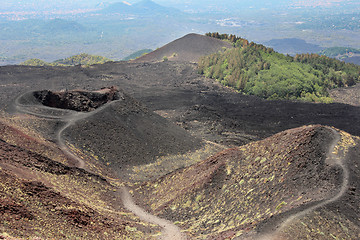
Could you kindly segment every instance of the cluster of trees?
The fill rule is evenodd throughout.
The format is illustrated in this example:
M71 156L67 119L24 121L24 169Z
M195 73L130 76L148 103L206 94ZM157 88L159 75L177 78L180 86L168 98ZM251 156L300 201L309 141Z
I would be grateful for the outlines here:
M68 65L72 66L77 65L85 65L102 64L111 61L113 61L105 57L101 56L93 55L91 55L84 53L76 55L67 58L54 61L55 64Z
M25 61L21 63L20 64L20 65L31 66L49 66L52 64L39 59L33 58L34 59L30 59Z
M254 48L258 50L262 50L265 51L270 52L270 53L274 51L272 48L268 48L263 45L254 43L255 42L250 42L246 39L242 38L232 34L221 34L217 32L213 32L213 33L210 32L205 34L207 36L215 38L222 40L226 40L229 41L234 44L235 47L244 47L249 46Z
M217 32L212 32L214 33L208 32L210 33L206 33L205 35L211 37L223 40L227 40L233 43L235 43L239 40L241 39L245 40L245 39L235 36L237 35L229 34L231 35L227 34L220 34Z
M317 54L299 54L294 57L295 61L311 65L315 69L320 71L328 78L325 78L326 84L329 88L344 87L353 85L360 80L359 78L360 72L360 67L353 64L346 63L333 58L330 58L326 56L321 56Z
M83 53L82 54L76 55L63 59L57 60L51 63L49 63L39 59L30 59L20 64L20 65L35 66L66 66L85 65L87 66L97 64L101 64L112 61L112 60L109 59L101 56L91 55Z
M243 93L254 95L267 99L288 99L293 100L297 99L301 100L319 102L330 102L333 100L328 97L328 89L351 85L359 81L360 67L352 64L347 64L343 62L314 54L304 54L293 57L280 54L271 49L259 44L251 43L240 38L235 43L236 48L216 53L202 58L199 62L198 67L199 73L203 74L208 77L216 79L225 85L234 88Z

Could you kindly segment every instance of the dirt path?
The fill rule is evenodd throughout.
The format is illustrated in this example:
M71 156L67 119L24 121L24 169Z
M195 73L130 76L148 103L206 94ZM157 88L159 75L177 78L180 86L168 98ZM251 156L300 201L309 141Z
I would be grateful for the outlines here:
M60 148L66 156L67 156L77 161L78 163L78 168L80 168L84 169L86 165L83 159L82 159L71 152L62 139L63 132L75 122L74 120L69 120L57 133L57 141Z
M48 111L53 109L42 105L40 105L35 103L26 105L20 103L20 99L23 95L16 99L14 104L16 111L24 113L38 117L50 120L55 120L59 121L64 122L64 126L57 130L56 135L56 139L58 144L60 148L64 153L64 154L73 159L77 160L78 164L78 168L85 169L86 165L85 161L73 153L67 146L65 142L62 137L65 130L78 121L83 120L95 114L105 108L109 106L116 101L108 103L101 107L91 112L80 112L58 109L55 110L58 112L63 112L67 114L56 116L50 114L40 113L35 111L31 111L32 108L39 110L43 110ZM125 208L130 211L137 216L142 220L154 224L159 225L163 229L162 234L158 239L165 240L183 240L187 239L184 234L181 233L180 229L175 225L169 221L158 217L147 212L139 206L135 204L130 194L126 187L120 187L117 191L122 201Z
M76 123L78 121L83 120L93 115L102 110L105 106L99 108L91 112L79 112L63 109L58 109L45 106L35 101L27 96L30 95L31 97L31 92L22 95L15 99L14 103L15 111L31 115L37 117L49 120L63 122L64 126L60 128L55 132L55 136L57 143L64 154L73 159L78 161L78 168L85 168L85 162L80 158L71 152L66 145L66 144L62 137L65 130ZM28 100L28 104L22 104L21 101L23 99Z
M158 225L163 228L162 235L159 239L166 240L182 240L187 238L181 233L180 228L179 228L168 220L162 219L147 212L133 202L133 200L128 191L125 187L123 187L118 190L121 197L124 205L126 209L132 212L136 215L142 220L150 223Z
M292 215L287 218L277 226L275 231L270 233L259 236L255 239L260 240L277 240L281 239L281 232L288 226L296 219L300 218L312 212L341 198L348 189L349 179L349 172L348 168L344 162L346 160L338 156L333 153L335 147L341 139L340 135L337 131L330 127L327 128L333 132L334 138L331 144L328 151L327 156L325 163L331 166L339 166L342 170L343 178L341 187L338 193L333 197L329 199L323 201L315 205L297 213Z

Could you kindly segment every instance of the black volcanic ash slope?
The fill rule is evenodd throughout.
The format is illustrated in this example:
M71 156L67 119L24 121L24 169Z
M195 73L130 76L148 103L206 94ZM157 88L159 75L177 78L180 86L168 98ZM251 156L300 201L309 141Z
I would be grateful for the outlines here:
M134 99L124 93L121 99L111 103L89 117L77 122L64 131L64 138L69 142L75 144L75 146L86 151L88 150L100 158L105 164L109 166L116 172L121 173L125 170L131 167L153 163L159 156L183 154L189 151L194 151L202 146L202 141L192 136L183 129L168 121L162 117L148 110Z
M164 57L171 61L176 61L197 62L200 57L223 50L223 48L233 48L232 44L221 40L197 34L189 34L168 44L154 51L134 60L134 62L150 62L163 61Z
M308 124L321 124L335 127L355 135L360 135L360 124L353 124L360 121L360 108L343 104L318 104L284 101L266 101L253 96L243 95L224 87L212 80L203 77L196 72L194 64L173 62L146 63L129 63L123 62L98 65L87 68L75 67L66 68L54 67L40 67L10 66L0 67L0 77L2 86L0 90L0 101L2 108L9 106L13 102L14 97L27 91L43 89L100 89L105 83L118 86L145 105L152 111L163 111L171 121L179 123L199 136L203 135L208 140L219 142L241 144L267 137L280 131ZM352 95L356 93L355 88Z
M83 159L84 164L90 166L93 161L112 170L115 174L123 179L128 179L130 175L136 177L140 167L151 166L146 175L140 174L139 178L160 176L176 169L177 167L191 164L178 158L183 154L187 154L200 149L207 157L218 148L209 146L201 140L191 135L183 129L155 113L149 110L133 98L121 91L113 87L94 91L77 90L54 92L48 90L29 92L22 95L15 100L13 108L15 112L29 114L34 117L21 120L21 124L41 133L43 137L59 144L68 151ZM157 160L165 161L166 167L157 168L157 163L153 165ZM195 162L200 157L187 159ZM169 158L167 160L161 157Z

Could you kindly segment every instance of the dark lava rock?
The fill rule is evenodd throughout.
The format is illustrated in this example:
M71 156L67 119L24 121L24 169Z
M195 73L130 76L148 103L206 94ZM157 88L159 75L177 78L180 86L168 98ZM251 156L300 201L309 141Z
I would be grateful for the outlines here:
M108 88L104 88L98 91L84 91L78 90L68 91L54 92L47 90L40 91L34 92L34 97L40 101L43 105L56 108L67 109L83 112L89 112L94 110L111 101L120 99L119 90L115 87Z

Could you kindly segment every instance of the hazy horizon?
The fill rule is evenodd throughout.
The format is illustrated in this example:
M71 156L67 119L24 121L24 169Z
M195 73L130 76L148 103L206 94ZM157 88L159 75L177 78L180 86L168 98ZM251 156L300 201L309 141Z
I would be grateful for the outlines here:
M190 10L204 11L213 10L225 10L229 11L236 10L243 8L248 8L252 9L256 8L263 9L269 9L281 7L306 8L323 7L329 8L343 6L343 7L352 6L351 10L359 10L360 4L358 1L350 0L332 0L322 1L300 0L249 0L224 0L220 2L216 0L197 0L193 1L189 0L182 1L178 0L151 0L154 2L165 6L178 8L178 9L183 11ZM0 11L9 10L21 10L25 11L30 10L35 10L42 11L52 9L66 9L89 8L94 8L113 3L122 2L126 2L132 4L144 1L145 0L129 0L125 1L119 0L110 0L106 1L98 0L79 0L77 1L55 0L50 1L46 0L24 0L15 2L11 0L3 0L3 1L0 7ZM354 7L358 9L353 8Z
M194 33L219 32L237 35L258 43L264 43L274 39L295 38L304 40L308 43L322 47L331 47L340 46L360 48L360 16L360 3L352 0L313 1L307 0L259 0L255 1L235 0L226 0L222 1L210 0L183 1L177 0L153 0L154 4L147 0L110 1L92 0L69 1L61 0L48 1L42 0L26 0L20 1L4 0L0 6L0 64L10 64L22 62L30 58L37 58L48 61L56 60L80 53L86 53L104 56L115 60L119 60L139 50L146 49L155 49L188 33ZM119 1L127 4L110 5ZM129 9L128 3L134 5ZM54 22L53 19L62 19ZM180 10L174 12L173 8Z

